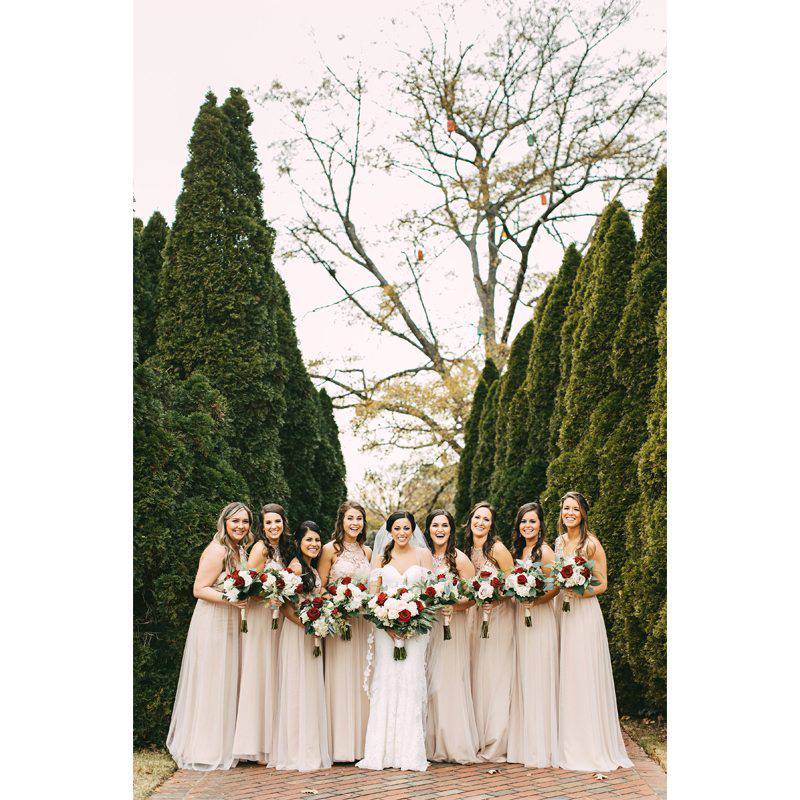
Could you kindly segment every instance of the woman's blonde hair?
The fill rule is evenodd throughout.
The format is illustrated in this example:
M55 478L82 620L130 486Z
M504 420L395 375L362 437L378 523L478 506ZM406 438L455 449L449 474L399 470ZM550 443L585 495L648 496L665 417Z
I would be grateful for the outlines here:
M565 536L567 532L567 528L563 521L562 513L564 502L568 499L574 499L578 504L581 512L580 529L580 537L578 546L575 552L577 554L584 554L584 549L591 533L588 526L588 522L589 506L587 501L581 493L576 491L569 491L561 497L559 504L559 513L557 526L560 535Z
M226 553L224 562L226 571L230 572L238 568L241 561L239 548L244 548L245 553L253 541L253 534L254 518L253 513L247 505L238 501L230 503L223 508L217 520L217 527L213 540L225 547ZM238 546L233 543L227 533L226 522L230 517L244 509L248 514L250 529L242 541Z

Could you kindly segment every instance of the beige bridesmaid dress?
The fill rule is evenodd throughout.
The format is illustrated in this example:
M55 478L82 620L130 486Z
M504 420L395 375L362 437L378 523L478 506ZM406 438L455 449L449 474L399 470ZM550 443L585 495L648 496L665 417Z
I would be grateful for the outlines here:
M507 600L496 604L491 614L489 626L489 639L480 639L482 611L479 606L470 607L471 667L472 695L479 742L478 758L482 761L501 763L507 760L508 727L512 690L515 674L514 633L514 601ZM484 555L481 549L472 548L471 557L477 573L487 570L496 574L498 570Z
M558 634L552 601L531 608L531 627L525 627L523 605L515 602L516 673L513 686L509 724L507 761L522 764L530 768L556 767L558 742Z
M233 748L236 720L240 667L240 611L234 605L215 603L198 598L192 617L186 641L166 745L169 752L180 769L207 770L228 769L236 765ZM212 588L220 592L225 572L221 572Z
M626 752L619 724L614 683L606 631L602 613L597 596L571 600L569 613L560 612L559 721L559 738L557 766L565 769L579 771L606 772L619 768L629 768L633 766ZM564 554L563 537L557 537L555 551L557 558ZM559 593L556 599L560 608L563 593Z
M428 698L426 728L426 752L428 760L436 762L449 762L465 764L478 762L478 734L473 706L470 669L470 647L471 619L468 611L453 611L450 624L451 640L443 640L443 625L441 611L429 634L426 669L428 685ZM433 556L433 573L449 572L444 557Z
M278 651L278 702L268 766L281 770L312 771L331 767L323 672L323 656L313 657L314 636L306 635L304 628L287 619L282 626ZM317 592L321 587L319 576L315 570Z
M363 677L366 664L370 626L364 619L359 617L348 620L351 627L351 641L345 641L336 636L325 639L324 653L325 693L328 715L328 729L332 761L337 762L354 762L363 758L369 711L369 697L363 687ZM343 542L343 549L331 566L328 583L332 584L344 577L358 578L358 582L368 583L370 566L363 549L359 544Z
M278 694L278 643L284 616L278 615L278 630L272 630L272 612L270 607L261 600L250 600L247 611L248 632L242 636L242 671L233 752L236 759L266 764L269 760L273 724ZM265 568L285 568L277 550Z

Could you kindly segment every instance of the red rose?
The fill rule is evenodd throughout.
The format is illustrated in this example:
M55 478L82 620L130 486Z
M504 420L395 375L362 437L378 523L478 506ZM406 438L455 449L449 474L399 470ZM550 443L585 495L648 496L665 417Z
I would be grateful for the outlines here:
M473 581L472 583L473 589L477 591L480 587L480 583L477 581Z
M383 606L386 601L388 598L388 594L381 592L377 597L376 601L377 605Z
M402 622L409 622L411 618L411 612L406 609L402 609L398 615L398 619Z
M264 583L267 581L268 577L269 576L265 573L262 573L259 577L259 578L263 584Z
M401 587L398 591L398 595L402 595L408 592L408 589L404 587Z
M445 573L441 573L436 576L437 580L441 580L445 578L446 577Z
M249 573L252 579L255 579L257 575L256 571L252 570L250 570Z
M344 577L340 580L343 585L347 585L351 583L352 581L351 577Z
M418 612L420 613L424 610L424 605L420 600L416 600L415 602L417 606Z
M312 603L314 607L318 608L322 606L324 602L323 598L322 598L318 596L318 597L313 598Z
M455 586L457 586L459 581L457 577L454 576L452 579L452 584Z
M589 578L591 574L590 570L586 567L581 568L581 573L584 577Z
M278 578L276 582L276 586L279 591L282 591L285 586L285 583L283 579L279 578Z
M427 587L425 591L425 593L428 597L435 598L436 596L436 590L432 587Z
M536 579L535 583L536 589L541 592L544 588L544 581L540 579Z
M236 587L240 587L244 586L244 579L239 575L237 575L234 580L234 584Z
M344 593L344 597L348 598L348 599L352 597L352 592L349 588L347 589L346 589Z
M316 608L312 606L312 607L308 609L307 613L307 617L312 621L318 619L320 616L320 611Z
M574 561L576 565L580 566L586 563L586 559L583 557L579 555L575 556Z
M329 585L326 589L326 590L329 594L333 594L337 591L335 585Z
M493 577L490 582L490 583L493 588L497 588L500 586L500 582L498 578L497 577Z
M486 578L490 577L492 573L489 571L484 570L479 573L480 578Z
M334 608L331 612L331 615L335 617L337 617L341 615L341 613L339 609L338 608Z
M517 582L519 585L523 585L527 584L527 577L523 574L519 574L517 577Z
M561 569L560 573L563 578L567 579L571 577L573 573L573 567L570 565L566 565Z
M358 584L358 588L363 592L367 591L367 587L366 586L362 584Z

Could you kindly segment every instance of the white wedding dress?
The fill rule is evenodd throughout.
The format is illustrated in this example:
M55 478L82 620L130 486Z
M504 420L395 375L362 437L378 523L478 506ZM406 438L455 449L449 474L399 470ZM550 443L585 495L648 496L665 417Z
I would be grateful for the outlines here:
M365 743L365 757L355 765L360 768L380 770L386 768L421 771L427 770L425 739L425 715L427 704L427 689L425 663L428 635L419 635L406 640L406 660L396 662L393 657L394 642L385 631L375 629L375 662L370 694L370 710ZM419 565L411 565L403 575L391 564L379 570L382 589L394 588L403 582L408 586L426 576L428 569Z

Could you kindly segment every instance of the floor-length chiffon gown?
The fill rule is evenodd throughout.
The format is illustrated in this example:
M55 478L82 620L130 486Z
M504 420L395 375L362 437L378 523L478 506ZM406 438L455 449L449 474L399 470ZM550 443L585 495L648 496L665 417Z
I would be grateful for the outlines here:
M185 644L166 746L179 769L208 770L227 769L237 765L233 752L240 671L240 610L229 602L215 603L199 598L195 606ZM212 588L222 594L221 585L227 571L222 571ZM247 559L244 551L240 550L240 560Z
M473 703L478 734L480 760L501 763L507 760L508 727L512 689L515 675L514 640L514 610L512 601L495 602L489 624L489 639L479 638L482 621L482 608L474 605L469 611L471 632L471 670ZM496 574L499 570L484 555L480 548L472 548L471 558L478 574L483 570Z
M478 735L472 697L470 667L470 622L469 611L453 611L450 622L451 640L444 640L442 616L440 611L429 635L426 672L428 683L428 699L426 729L426 751L428 760L437 762L474 763L478 761ZM434 574L450 574L444 557L433 556Z
M425 666L425 657L429 634L418 635L406 640L406 660L393 660L394 642L384 630L376 630L374 669L370 692L370 712L367 729L364 758L355 765L363 769L381 770L387 768L405 770L426 771L428 766L425 750L425 717L427 697ZM402 583L409 585L425 576L429 570L420 565L412 565L403 574L390 564L379 569L382 590L392 588Z
M531 607L531 627L526 627L524 619L524 605L515 602L515 637L516 671L512 694L508 740L508 761L522 764L530 768L544 768L556 765L558 741L558 635L552 603L548 602Z
M560 645L559 688L559 740L557 766L569 770L603 772L632 767L624 745L619 723L614 683L605 625L597 597L586 597L570 600L570 612L559 611ZM555 549L556 558L564 554L563 537L557 537ZM556 597L559 607L563 599L563 592Z
M280 614L278 618L278 630L272 630L272 609L260 599L249 601L247 612L248 632L242 636L242 670L233 750L235 758L265 764L269 759L273 725L278 695L278 643L284 619ZM264 569L273 568L281 569L285 566L276 547L273 557L265 565Z
M367 724L369 716L369 698L363 687L363 676L366 664L370 624L360 617L349 619L351 631L351 641L342 640L339 636L326 638L324 651L325 689L331 757L334 762L354 762L363 758ZM359 544L343 542L343 549L334 562L329 573L328 583L332 584L344 577L351 577L357 582L368 583L370 569L369 562L363 549Z
M268 766L281 770L295 770L303 772L329 768L332 764L328 739L328 727L323 674L323 656L313 657L314 636L306 634L304 628L287 619L281 630L278 659L278 703ZM320 578L314 569L317 592L321 586Z

